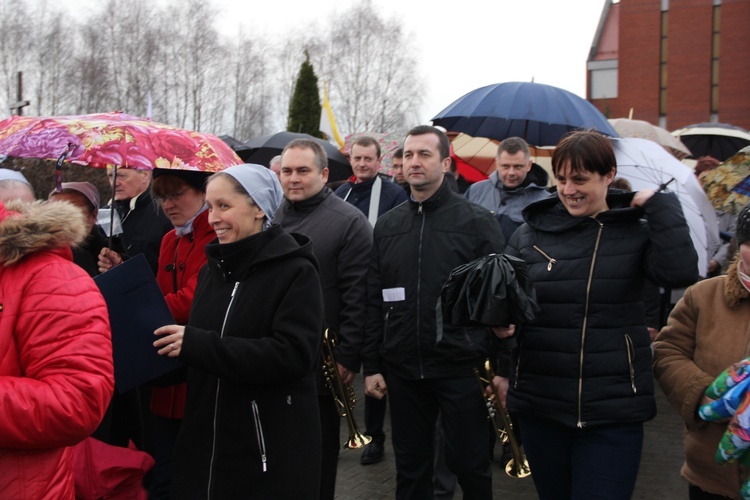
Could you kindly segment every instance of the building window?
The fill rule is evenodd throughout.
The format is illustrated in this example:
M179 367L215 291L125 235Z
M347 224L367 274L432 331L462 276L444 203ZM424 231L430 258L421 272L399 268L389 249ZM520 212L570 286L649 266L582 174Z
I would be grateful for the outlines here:
M713 5L712 40L711 80L711 114L719 114L719 65L720 45L720 23L721 5Z
M668 70L667 64L668 56L668 10L662 10L661 15L660 38L660 72L659 83L660 87L659 92L659 113L661 117L665 117L667 113L667 92Z
M588 69L590 73L590 99L609 99L618 97L618 60L612 60L592 61L588 63Z

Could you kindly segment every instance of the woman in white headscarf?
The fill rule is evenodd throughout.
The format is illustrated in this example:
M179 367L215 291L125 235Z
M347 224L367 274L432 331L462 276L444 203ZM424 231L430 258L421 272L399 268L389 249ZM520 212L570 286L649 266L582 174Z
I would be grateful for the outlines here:
M201 270L188 326L169 325L156 330L158 354L180 358L189 368L186 411L174 454L173 498L316 498L319 484L320 428L313 372L322 339L323 309L317 266L308 237L286 233L270 221L284 195L273 171L258 165L238 165L213 176L207 181L206 196L210 223L218 238L205 247L209 263Z

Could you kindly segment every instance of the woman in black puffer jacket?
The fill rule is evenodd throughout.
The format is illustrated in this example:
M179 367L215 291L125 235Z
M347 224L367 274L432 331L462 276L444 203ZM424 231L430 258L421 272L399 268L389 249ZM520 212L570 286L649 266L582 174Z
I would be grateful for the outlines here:
M616 174L616 160L609 140L594 132L575 132L563 139L551 158L559 196L533 203L524 210L525 223L513 236L505 252L525 259L536 290L540 311L532 322L519 328L518 348L514 352L508 399L509 411L517 418L539 498L631 498L640 460L644 422L654 417L656 411L651 366L650 337L645 324L642 290L645 277L664 287L684 287L698 280L697 258L679 202L674 195L649 191L622 194L608 189Z

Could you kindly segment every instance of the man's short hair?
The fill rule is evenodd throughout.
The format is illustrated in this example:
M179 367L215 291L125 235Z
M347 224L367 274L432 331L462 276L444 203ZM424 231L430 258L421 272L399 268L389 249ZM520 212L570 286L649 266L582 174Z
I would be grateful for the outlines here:
M400 159L404 158L403 157L403 147L399 147L393 154L393 158Z
M508 137L499 144L496 156L498 159L502 152L506 152L510 155L514 155L519 152L523 152L527 161L531 157L530 150L527 142L523 139L519 137Z
M328 157L323 147L315 140L301 138L303 139L295 139L286 145L282 152L282 157L286 151L290 149L309 149L313 151L314 155L314 162L318 168L319 172L328 166Z
M411 129L406 135L405 137L429 134L433 134L437 136L439 140L439 152L441 161L449 157L450 155L450 142L446 134L439 129L435 127L427 125L420 125Z
M357 146L366 147L375 146L377 159L379 160L381 156L381 149L379 144L376 139L370 136L363 136L356 139L352 146L357 145Z

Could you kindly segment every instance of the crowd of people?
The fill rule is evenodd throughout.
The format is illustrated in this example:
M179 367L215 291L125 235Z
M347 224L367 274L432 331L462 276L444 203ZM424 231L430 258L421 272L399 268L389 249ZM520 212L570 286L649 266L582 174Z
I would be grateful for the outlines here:
M169 169L109 171L113 199L102 205L99 191L89 182L64 182L40 202L22 173L0 168L0 353L0 492L9 498L74 498L79 479L72 447L90 436L114 447L144 450L155 460L142 482L141 498L335 498L341 417L322 345L325 331L336 332L334 377L346 388L362 373L365 393L364 433L372 437L359 458L363 467L382 461L386 444L384 421L389 413L398 499L451 498L459 485L465 499L492 499L493 428L474 371L489 359L496 376L489 382L512 419L540 499L631 498L639 472L644 423L655 417L654 376L686 422L684 473L691 498L738 498L747 474L742 466L719 467L712 458L728 422L701 422L697 412L714 377L749 353L746 331L750 310L750 206L727 227L736 232L737 255L724 246L712 256L710 280L698 273L698 260L678 198L672 193L616 189L617 163L609 139L591 130L566 134L552 154L553 189L547 172L532 162L528 144L516 136L500 142L491 177L459 193L446 134L436 127L418 125L407 133L388 177L380 173L381 150L377 140L363 135L350 147L351 179L331 187L326 153L316 140L294 139L267 166L242 164L214 173ZM182 363L175 371L124 393L116 391L107 307L92 279L142 253L175 321L154 331L153 350ZM444 323L439 298L451 270L487 255L502 253L523 260L533 285L536 314L527 324L459 325ZM654 299L645 291L688 287L664 326L645 317ZM120 236L107 238L97 225L97 211L111 209L123 227Z

